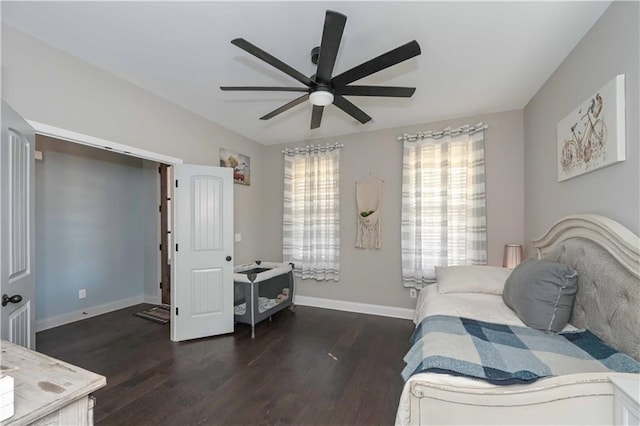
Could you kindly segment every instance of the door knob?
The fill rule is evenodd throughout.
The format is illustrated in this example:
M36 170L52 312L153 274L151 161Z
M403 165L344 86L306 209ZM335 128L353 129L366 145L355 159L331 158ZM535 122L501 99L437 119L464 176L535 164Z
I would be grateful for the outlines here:
M226 261L231 261L232 259L232 257L230 256L226 256Z
M5 293L2 297L2 306L6 306L9 302L12 303L20 303L23 299L21 295L14 295L10 297L6 294Z

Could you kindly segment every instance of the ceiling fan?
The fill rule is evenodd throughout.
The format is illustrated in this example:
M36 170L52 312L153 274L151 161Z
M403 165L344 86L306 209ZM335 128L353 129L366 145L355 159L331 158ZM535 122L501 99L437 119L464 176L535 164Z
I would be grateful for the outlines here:
M318 66L316 73L308 77L266 52L242 38L233 39L231 43L285 73L306 86L300 87L223 86L219 88L224 91L266 91L289 92L305 92L305 94L263 116L260 120L268 120L308 100L313 106L310 129L319 128L321 123L324 107L333 104L363 124L372 118L343 96L411 97L417 89L410 87L401 87L358 85L348 85L353 82L421 54L419 43L414 40L374 58L336 76L332 76L333 70L347 17L339 12L327 10L324 23L321 45L311 50L311 61Z

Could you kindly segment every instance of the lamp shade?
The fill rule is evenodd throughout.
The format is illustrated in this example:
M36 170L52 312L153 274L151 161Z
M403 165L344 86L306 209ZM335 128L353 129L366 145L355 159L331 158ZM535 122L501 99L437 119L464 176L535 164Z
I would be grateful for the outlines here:
M523 249L522 245L518 244L506 244L504 250L503 267L511 268L515 268L518 264L522 262L523 258Z

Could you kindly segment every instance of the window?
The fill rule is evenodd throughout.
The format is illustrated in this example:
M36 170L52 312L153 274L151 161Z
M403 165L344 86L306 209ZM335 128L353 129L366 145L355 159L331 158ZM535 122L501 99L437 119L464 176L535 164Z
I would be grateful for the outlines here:
M475 127L465 127L457 130L423 134L413 138L405 137L403 161L402 212L401 236L403 285L409 287L419 287L435 280L435 266L486 264L486 216L483 124Z
M334 144L283 150L284 156L283 257L285 262L295 263L295 273L303 279L330 280L338 281L339 277L339 251L340 245L339 214L339 148L343 145Z

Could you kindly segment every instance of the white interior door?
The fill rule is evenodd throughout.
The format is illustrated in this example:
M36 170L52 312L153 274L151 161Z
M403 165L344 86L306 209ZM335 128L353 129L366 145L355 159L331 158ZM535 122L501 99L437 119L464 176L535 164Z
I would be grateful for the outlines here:
M171 294L171 340L180 341L234 332L233 304L233 173L231 168L190 165L175 165L173 194L174 206L174 226L172 234L174 238L172 265L173 283Z
M34 230L34 160L35 138L34 129L2 100L1 123L0 170L0 294L2 298L0 309L0 336L4 339L35 350L35 314L34 299L35 295Z

